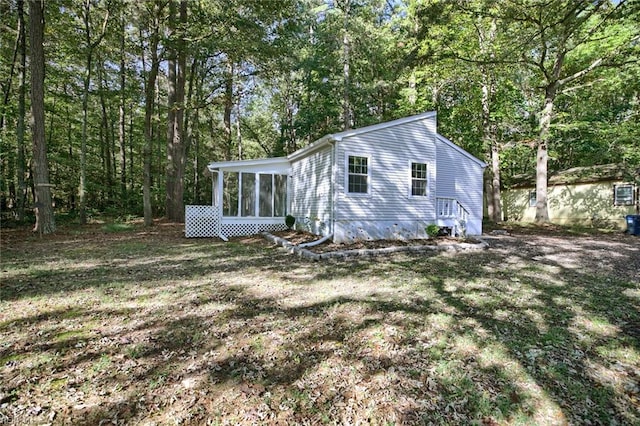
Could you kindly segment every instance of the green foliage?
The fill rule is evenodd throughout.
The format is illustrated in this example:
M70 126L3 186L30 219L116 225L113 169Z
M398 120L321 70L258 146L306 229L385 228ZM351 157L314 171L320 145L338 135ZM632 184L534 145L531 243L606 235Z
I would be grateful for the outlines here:
M425 231L430 238L435 238L439 235L440 229L440 227L436 224L429 224L425 229Z
M287 215L285 218L285 225L290 229L292 229L295 224L296 220L294 216L290 215Z
M575 2L576 15L563 14L572 2L451 1L445 0L390 2L382 0L320 1L205 0L188 3L188 24L167 38L167 2L133 2L91 3L89 18L93 39L100 33L107 7L110 11L104 38L95 48L91 67L92 81L87 111L86 205L96 216L106 213L115 218L142 214L144 127L144 84L148 77L151 59L150 44L153 32L160 33L159 60L166 63L168 48L179 34L187 38L186 78L184 203L204 204L211 199L210 176L201 172L209 161L286 155L328 133L343 130L342 108L347 101L354 128L428 110L438 111L438 131L475 155L486 160L493 137L500 148L502 177L507 185L513 175L535 171L535 144L538 133L545 74L565 40L568 51L557 78L566 79L603 57L604 63L583 77L562 86L558 92L549 136L550 170L618 161L634 168L640 167L640 71L637 42L638 30L638 9L627 2ZM82 96L87 54L81 1L68 0L63 8L56 2L45 2L46 127L50 176L57 214L74 215L77 210L82 132ZM18 176L16 139L18 86L15 53L17 22L17 0L8 0L0 6L5 31L0 32L0 85L7 102L0 105L3 127L0 131L0 195L3 211L15 209ZM161 68L152 121L151 192L155 215L162 215L165 196L167 105L166 68ZM483 85L489 85L489 116L483 117ZM124 149L120 145L120 109L124 107ZM25 133L27 164L32 163L28 125ZM531 16L544 20L545 32L537 30ZM542 32L550 51L542 58ZM28 191L27 212L33 207L32 191ZM229 112L230 128L225 127L224 112ZM32 186L31 174L26 173L27 188ZM348 81L343 77L346 64L349 70Z

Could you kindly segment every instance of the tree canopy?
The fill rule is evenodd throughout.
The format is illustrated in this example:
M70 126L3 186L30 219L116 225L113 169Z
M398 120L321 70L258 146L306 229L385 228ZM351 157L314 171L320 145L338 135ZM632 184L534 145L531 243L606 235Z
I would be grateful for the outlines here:
M330 132L371 124L429 110L437 110L440 132L489 164L486 184L490 216L500 220L499 193L515 174L538 173L538 219L545 221L546 177L553 170L607 163L622 163L637 169L640 165L640 26L640 5L634 1L504 0L279 0L200 0L101 1L97 0L8 0L0 3L1 24L0 39L0 200L4 219L12 216L21 220L38 206L38 190L50 189L56 215L70 214L82 221L93 215L144 216L148 224L159 215L180 221L183 204L202 203L210 198L210 185L205 184L203 168L210 161L285 155ZM38 63L39 48L44 54L43 119L33 101L33 65ZM28 19L41 11L44 19L43 42L28 37ZM35 136L46 149L46 162L35 149L25 149ZM43 164L47 167L48 183L40 179Z

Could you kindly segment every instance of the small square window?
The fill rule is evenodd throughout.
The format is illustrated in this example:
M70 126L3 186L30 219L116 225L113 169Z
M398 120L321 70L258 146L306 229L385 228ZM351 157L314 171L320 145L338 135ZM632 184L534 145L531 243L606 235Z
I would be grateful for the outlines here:
M614 205L619 206L633 205L635 200L634 199L634 186L630 184L623 184L621 185L614 185Z

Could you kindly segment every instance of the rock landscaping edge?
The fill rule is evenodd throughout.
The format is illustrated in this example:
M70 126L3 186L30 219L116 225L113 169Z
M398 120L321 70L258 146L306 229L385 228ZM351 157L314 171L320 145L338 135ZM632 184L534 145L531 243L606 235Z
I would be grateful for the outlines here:
M301 248L291 243L285 239L271 234L264 231L261 235L267 240L286 249L290 253L305 258L316 261L327 259L332 259L353 257L360 256L375 256L403 252L421 252L430 250L441 251L453 251L455 252L473 250L481 250L488 249L489 245L486 241L480 240L480 242L475 244L469 243L463 243L436 245L399 246L374 249L363 249L343 250L321 253L315 253L305 248Z

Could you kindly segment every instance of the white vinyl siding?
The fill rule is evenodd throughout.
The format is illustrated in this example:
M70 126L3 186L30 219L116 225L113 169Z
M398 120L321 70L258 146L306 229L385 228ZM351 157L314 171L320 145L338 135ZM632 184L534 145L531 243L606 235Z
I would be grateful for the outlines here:
M473 158L442 141L438 144L436 180L437 178L437 197L452 198L456 199L469 212L470 220L474 220L480 224L482 220L483 202L483 167Z
M292 163L292 172L290 196L291 204L290 214L297 218L296 226L300 226L302 222L307 221L307 226L324 234L330 229L331 207L331 201L332 157L332 146L328 145L306 157Z
M337 160L338 167L336 179L336 220L351 221L404 221L435 220L435 162L436 156L435 139L436 135L435 116L417 121L346 137L337 144ZM355 197L347 192L347 155L355 155L369 157L368 197ZM418 197L408 201L407 177L409 173L410 161L423 160L427 165L427 197Z

